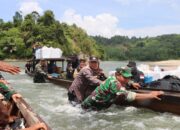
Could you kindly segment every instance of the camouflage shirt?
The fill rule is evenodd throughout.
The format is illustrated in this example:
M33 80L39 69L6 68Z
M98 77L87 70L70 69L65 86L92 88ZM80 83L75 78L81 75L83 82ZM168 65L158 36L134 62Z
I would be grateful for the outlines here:
M94 90L91 95L86 98L82 103L82 107L86 109L93 108L91 109L101 110L101 109L109 107L112 103L113 104L117 96L120 96L125 98L125 100L130 101L134 100L136 95L136 93L129 91L127 91L123 85L115 78L117 77L112 76L110 77L108 77L108 79Z
M35 70L35 74L33 79L35 83L42 83L46 82L45 77L46 79L47 73L47 66L42 66L40 63L36 65Z
M9 88L9 87L2 83L0 83L0 93L4 96L6 100L10 100L11 96L16 92L12 90Z

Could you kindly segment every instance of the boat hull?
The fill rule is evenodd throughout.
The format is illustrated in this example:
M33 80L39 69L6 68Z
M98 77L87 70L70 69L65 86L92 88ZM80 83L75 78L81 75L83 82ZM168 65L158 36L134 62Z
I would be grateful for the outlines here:
M60 85L60 86L65 88L68 89L72 83L72 82L73 81L64 79L52 78L46 78L50 81L49 82L59 85Z
M135 101L131 102L121 101L123 100L117 99L117 100L115 104L119 105L123 105L139 107L151 109L155 111L162 112L168 112L180 115L180 93L170 92L165 92L164 95L162 95L160 96L161 100L154 99L140 100ZM149 90L132 90L130 91L134 91L138 93L148 93L151 91Z
M149 99L142 101L142 100L130 102L126 102L121 100L122 99L118 99L115 104L120 105L128 105L138 107L146 108L151 109L155 111L164 112L168 112L180 115L180 92L176 91L164 90L165 94L161 96L160 95L161 100L153 99ZM57 84L67 89L69 88L72 82L73 81L68 80L53 78L48 78L49 81L53 83ZM143 88L138 90L130 89L128 90L133 91L139 93L149 93L149 92L154 90L155 91L160 91L159 89Z
M116 102L117 105L128 105L137 107L141 107L151 109L155 111L164 112L168 112L180 115L180 92L170 91L166 91L165 89L164 95L160 96L161 100L153 99L149 99L142 101L142 100L130 102L126 102L118 99ZM51 82L59 85L67 89L69 88L72 82L73 81L68 80L60 79L51 78L50 81ZM130 89L128 90L133 91L139 93L148 93L154 90L156 91L160 91L155 89L149 89L143 88L138 90Z
M46 125L47 129L47 130L51 130L51 129L44 121L41 117L36 114L26 101L22 98L18 99L16 101L12 100L10 104L9 110L10 116L16 116L20 118L24 118L26 125L26 127L29 127L35 124L40 123L44 123Z

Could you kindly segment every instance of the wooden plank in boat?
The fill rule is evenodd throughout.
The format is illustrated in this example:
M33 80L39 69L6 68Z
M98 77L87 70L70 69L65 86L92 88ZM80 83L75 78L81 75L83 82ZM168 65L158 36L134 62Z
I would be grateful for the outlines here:
M36 113L34 113L32 109L26 102L22 97L21 99L17 99L16 103L15 101L14 103L18 109L20 113L21 113L25 120L28 126L29 127L37 123L39 123L43 122L45 124L46 124L47 130L51 130L51 129L43 120L43 119L39 117ZM13 108L11 108L11 112L11 114L13 110L14 111L13 109L15 109L15 107Z

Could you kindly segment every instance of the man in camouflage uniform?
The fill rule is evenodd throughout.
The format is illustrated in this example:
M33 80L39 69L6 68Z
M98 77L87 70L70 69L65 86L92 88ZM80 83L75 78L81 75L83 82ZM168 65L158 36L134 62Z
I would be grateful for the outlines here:
M15 94L15 91L12 90L3 83L0 81L0 94L2 94L5 98L5 100L10 100L13 94Z
M40 62L36 65L35 70L35 74L33 79L34 83L45 83L46 81L46 77L48 76L47 73L48 73L47 68L47 62L44 60L40 60Z
M15 101L17 98L21 98L21 95L16 93L14 92L16 91L11 90L8 86L4 84L5 81L0 80L0 94L3 94L1 95L0 96L0 130L4 130L7 124L14 122L15 119L16 121L17 117L13 116L10 116L8 110L6 106L4 105L3 100L7 101L11 100L12 97ZM47 130L46 125L43 123L38 123L36 124L31 127L23 129L21 130L37 130L42 129Z
M116 98L123 98L124 100L131 101L139 99L146 99L153 98L160 99L157 97L163 93L161 92L154 92L147 94L140 94L126 90L124 86L127 84L131 76L132 76L130 68L117 68L116 71L115 76L111 76L106 79L105 83L103 83L94 90L91 95L86 98L81 104L84 109L101 110L109 107L110 106L115 102Z
M1 78L0 83L0 116L1 114L0 119L0 126L5 126L9 121L10 120L9 118L8 111L6 107L3 102L7 100L7 101L11 99L12 95L15 94L15 91L13 91L10 89L3 83L1 82L4 82ZM1 130L1 127L0 128Z
M7 108L4 104L4 101L8 100L7 101L12 99L12 97L15 101L17 98L21 98L21 95L20 94L16 94L15 91L11 90L6 84L7 84L7 80L6 82L1 74L0 75L0 129L5 129L2 127L5 127L7 123L12 122L14 119L14 117L9 116ZM9 72L7 73L16 74L20 72L20 71L19 67L14 66L4 62L0 61L0 71Z

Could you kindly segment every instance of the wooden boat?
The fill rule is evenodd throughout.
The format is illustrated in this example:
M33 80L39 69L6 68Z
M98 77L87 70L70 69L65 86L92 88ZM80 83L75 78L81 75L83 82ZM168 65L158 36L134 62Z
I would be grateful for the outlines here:
M36 114L29 105L23 98L19 98L21 99L17 99L17 101L12 100L10 103L9 108L9 112L10 116L16 116L20 118L23 118L25 122L25 127L27 128L35 124L40 123L44 123L46 125L47 129L47 130L51 130L51 129L43 120L43 119Z
M141 107L151 109L155 111L164 112L168 112L180 115L180 92L176 91L164 90L163 89L164 93L165 94L160 96L161 100L153 99L146 100L142 101L136 101L128 103L129 102L124 102L121 100L117 100L116 104L119 105L129 105L137 107ZM52 78L49 78L50 82L60 85L62 87L66 87L64 88L68 89L72 82L73 81L68 80ZM155 91L160 91L157 89L146 88L142 88L138 90L130 89L128 90L133 91L139 93L148 93L154 90Z
M60 85L60 86L65 88L68 89L72 82L71 80L64 79L56 78L55 78L51 77L53 78L46 78L50 81L49 82L59 85Z
M129 102L131 103L124 102L120 100L117 100L116 104L119 105L129 105L139 107L147 108L151 109L155 111L164 112L168 112L180 115L180 91L162 90L166 93L164 95L160 96L161 100L153 99L151 99L143 101L139 101ZM56 78L48 78L49 81L53 83L57 84L67 89L69 88L72 82L71 80L62 79ZM159 91L159 89L146 88L142 88L138 90L130 89L128 90L133 91L139 93L149 93L149 92L154 90L155 91Z
M35 65L41 60L39 59L34 59L26 61L29 62L30 66L31 66L29 71L28 69L27 69L25 65L25 73L31 77L34 77L34 71ZM59 61L61 62L62 73L64 70L64 64L65 58L44 58L43 60L49 61L47 62L54 61L55 63ZM48 78L46 79L48 80ZM46 81L48 82L50 81Z
M33 73L34 70L33 69L34 69L36 64L40 61L40 59L32 59L32 60L28 60L27 63L29 62L30 66L31 69L30 69L31 71L28 71L28 69L26 68L26 66L25 66L25 73L27 73L29 75L30 74L31 75ZM65 58L44 58L43 60L46 60L46 61L55 61L56 62L60 61L62 63L61 67L62 67L62 70L64 70L64 61L65 61ZM41 60L42 60L42 59Z
M46 125L47 129L47 130L51 130L51 129L41 117L35 113L28 103L25 101L23 97L14 99L13 97L12 100L6 101L7 100L2 100L4 99L4 95L0 93L0 99L3 104L4 101L6 105L5 106L4 111L7 111L7 115L11 117L17 117L19 119L23 119L23 124L25 128L28 128L36 124L40 123L44 123ZM8 126L6 126L8 130L9 130L9 124L6 125ZM12 91L12 87L8 85L8 86ZM3 76L2 75L2 79L5 80ZM1 130L1 126L0 125L0 130ZM11 126L13 123L12 121ZM15 127L17 125L16 123ZM1 114L0 116L2 116Z
M161 100L153 99L142 100L130 102L129 103L127 102L118 101L118 99L116 103L118 105L130 105L132 106L146 108L151 109L155 111L162 112L168 112L180 115L180 92L176 92L172 91L173 92L168 91L164 91L164 95L162 95L160 96ZM138 90L130 90L138 93L148 93L156 89L149 90L145 89L140 89Z

